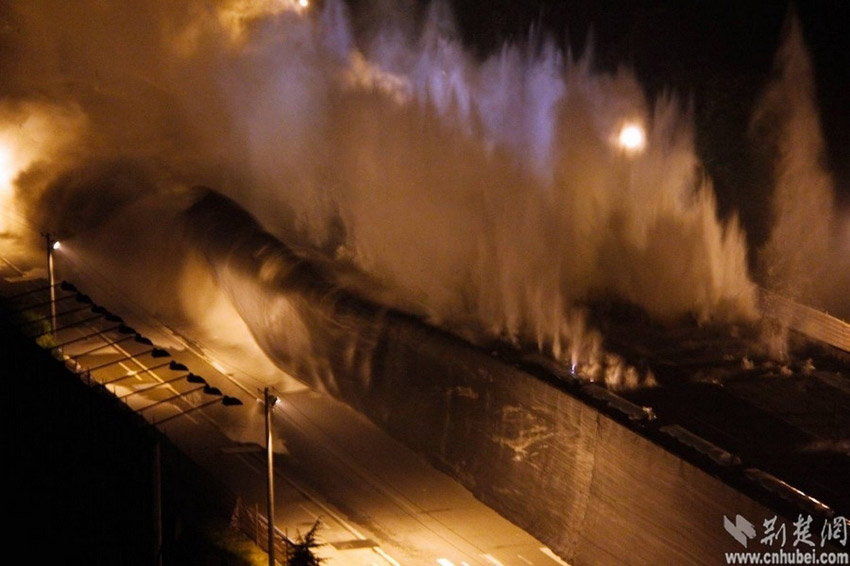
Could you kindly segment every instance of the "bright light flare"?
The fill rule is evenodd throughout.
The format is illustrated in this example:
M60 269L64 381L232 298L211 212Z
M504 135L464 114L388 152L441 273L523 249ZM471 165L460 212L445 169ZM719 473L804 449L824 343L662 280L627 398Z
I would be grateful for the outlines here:
M61 248L61 244L59 241L55 241L52 246L53 251L54 250L58 250Z
M0 141L0 194L7 193L11 188L13 180L17 173L13 165L13 158L11 149L5 144Z
M217 10L217 16L219 23L229 36L231 41L240 46L245 39L245 33L251 26L252 22L277 18L288 13L302 14L310 7L310 0L227 0ZM181 33L176 46L178 52L185 54L191 54L197 47L197 36L201 31L194 25L190 25Z
M630 123L624 125L620 131L618 137L618 142L621 147L627 151L632 152L637 152L643 150L646 144L646 137L644 129L640 124Z
M0 138L0 233L5 233L8 229L9 218L7 216L8 213L13 211L14 206L13 197L13 182L18 173L12 148Z
M16 194L19 177L36 163L44 164L43 173L49 170L56 172L67 163L62 154L86 127L86 117L77 106L49 105L36 102L29 102L10 104L0 99L0 233L12 232L10 226L14 224L19 227L13 232L19 231L23 225L21 221L22 215L17 212Z

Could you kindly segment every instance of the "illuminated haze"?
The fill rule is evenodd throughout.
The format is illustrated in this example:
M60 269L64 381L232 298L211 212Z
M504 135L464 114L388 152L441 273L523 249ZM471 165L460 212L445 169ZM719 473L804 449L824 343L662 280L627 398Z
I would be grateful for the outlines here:
M760 273L767 287L812 306L827 310L846 319L850 316L845 290L848 284L848 243L850 236L850 225L841 222L836 209L835 181L827 167L825 142L817 106L812 65L797 18L789 17L785 25L785 38L775 58L774 79L760 100L751 125L756 140L767 147L773 177L772 228L768 239L758 254Z
M211 286L175 237L178 213L191 203L188 187L205 184L235 199L275 235L297 248L315 250L370 277L367 292L471 339L499 337L516 343L533 344L562 359L580 363L600 347L600 337L588 330L579 304L612 296L639 305L659 321L689 316L706 323L750 319L756 315L754 288L748 273L745 237L735 217L719 219L712 187L695 152L692 118L674 95L648 101L633 72L597 73L589 52L575 59L541 36L525 44L507 45L482 61L463 48L446 7L436 3L416 22L399 10L355 36L342 2L330 0L320 12L305 11L286 1L161 2L13 2L3 9L0 139L15 156L15 178L2 193L34 223L71 235L90 261L162 315L191 317L204 309L197 293ZM618 141L623 126L639 123L647 134L643 150L626 151ZM771 266L782 252L784 213L779 207L780 222L763 256ZM772 270L790 282L800 266ZM826 210L832 205L826 195L816 205ZM777 180L779 201L785 184Z

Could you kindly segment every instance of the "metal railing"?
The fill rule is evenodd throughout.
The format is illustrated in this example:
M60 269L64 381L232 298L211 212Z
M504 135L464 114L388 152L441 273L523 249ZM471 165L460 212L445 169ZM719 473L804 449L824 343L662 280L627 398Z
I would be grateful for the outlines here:
M231 516L231 527L240 531L266 552L268 552L268 519L259 511L259 505L246 505L238 498L234 510ZM282 562L278 560L283 566L289 564L291 553L296 543L290 539L279 529L275 526L274 537L275 557L282 558Z

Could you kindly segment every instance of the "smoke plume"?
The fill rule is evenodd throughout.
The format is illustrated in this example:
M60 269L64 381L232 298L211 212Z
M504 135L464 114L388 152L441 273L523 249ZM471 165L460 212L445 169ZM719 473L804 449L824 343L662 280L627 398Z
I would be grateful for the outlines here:
M836 207L835 184L827 164L825 143L816 98L812 65L798 20L792 13L786 23L784 40L775 58L775 77L764 94L756 110L751 127L755 138L763 147L761 153L770 157L774 182L772 202L772 227L769 238L758 254L760 277L768 288L793 299L844 318L850 317L850 308L843 292L848 283L848 229Z
M689 316L707 323L749 319L755 315L754 287L748 276L744 233L735 218L719 219L711 185L695 152L692 120L685 106L671 95L648 101L634 74L625 68L613 74L595 71L590 50L577 58L540 35L505 47L481 61L462 46L446 4L436 2L421 14L379 5L382 17L354 31L346 5L336 0L306 10L292 0L185 2L128 0L118 3L11 2L0 12L3 52L0 94L0 141L12 155L35 150L36 156L15 160L9 176L15 202L31 223L70 235L82 256L164 313L189 317L196 297L181 298L188 252L175 241L175 217L192 202L188 186L208 185L234 199L288 245L365 276L364 292L465 336L531 344L574 364L598 351L600 338L587 329L580 305L611 296L639 305L659 321ZM643 148L626 149L618 134L628 124L640 126L646 137ZM19 124L39 123L36 144Z

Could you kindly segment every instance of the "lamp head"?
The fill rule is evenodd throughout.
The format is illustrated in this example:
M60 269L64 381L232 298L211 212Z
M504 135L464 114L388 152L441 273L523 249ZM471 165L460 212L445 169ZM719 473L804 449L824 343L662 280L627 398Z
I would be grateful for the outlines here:
M151 356L154 358L159 358L168 357L170 356L169 352L161 348L154 348L151 352Z
M202 384L206 385L207 384L206 380L202 377L198 375L194 374L190 372L186 379L191 383L195 383Z
M206 385L205 387L204 385L203 393L208 395L212 395L221 396L222 392L217 388L212 386Z
M62 281L60 284L60 288L65 291L72 292L78 292L78 290L76 286L66 281Z

